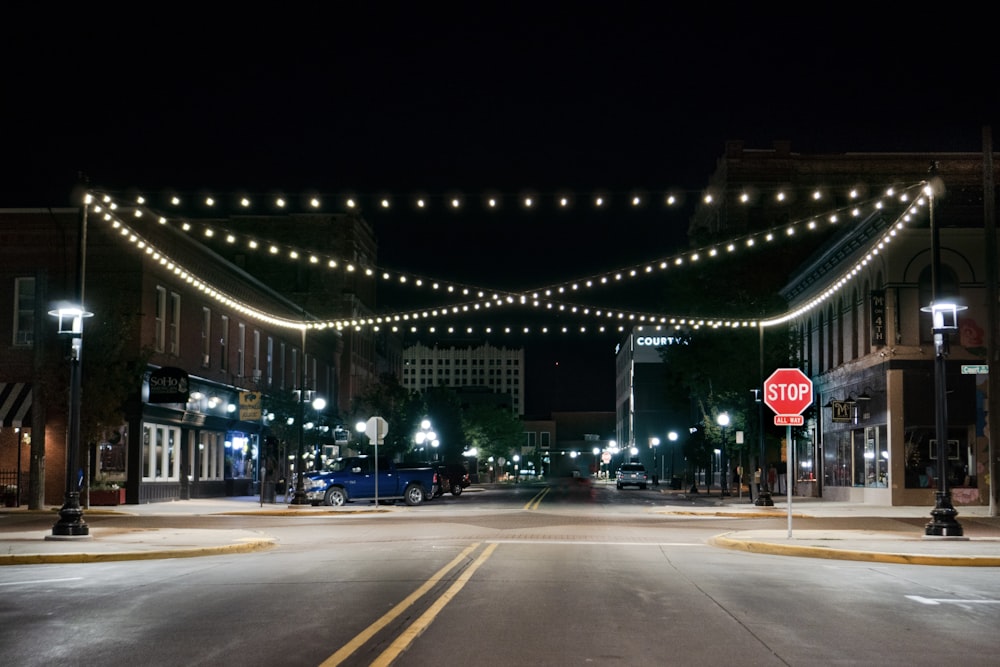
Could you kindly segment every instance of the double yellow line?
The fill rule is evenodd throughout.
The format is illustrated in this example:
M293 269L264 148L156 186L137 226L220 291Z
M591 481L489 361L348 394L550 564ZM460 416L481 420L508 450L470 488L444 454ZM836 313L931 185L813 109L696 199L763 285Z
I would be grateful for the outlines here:
M371 665L385 667L411 646L414 640L426 630L440 612L459 592L483 563L492 555L499 544L488 545L457 578L447 590L418 618L405 629L388 648L373 661ZM390 623L413 605L466 559L482 544L477 542L464 549L458 556L438 571L415 591L324 661L320 667L334 667L339 665L370 640Z
M538 508L542 500L550 491L551 487L546 486L527 502L523 509L534 510Z

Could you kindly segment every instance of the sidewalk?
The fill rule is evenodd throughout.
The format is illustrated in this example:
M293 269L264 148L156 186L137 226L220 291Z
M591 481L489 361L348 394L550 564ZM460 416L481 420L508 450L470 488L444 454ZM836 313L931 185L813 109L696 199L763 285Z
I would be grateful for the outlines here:
M195 557L262 550L274 547L275 539L257 531L238 529L169 529L118 528L89 525L89 535L82 537L54 537L50 527L43 530L21 531L4 530L3 516L13 513L22 512L51 516L53 525L58 519L57 508L51 507L41 510L0 508L0 566L51 563L77 563ZM374 513L392 511L388 506L361 505L349 507L290 506L283 502L261 504L258 497L245 496L91 508L85 510L84 518L110 514L142 516L279 515Z
M785 522L780 529L751 529L726 532L712 538L709 543L718 547L763 554L909 564L1000 567L1000 518L989 516L989 507L958 507L958 519L967 535L962 538L924 538L923 525L931 519L929 507L889 507L825 501L821 499L793 497L791 536ZM91 526L89 537L53 539L50 528L40 531L5 531L3 517L27 509L0 509L0 565L110 561L190 557L244 552L270 548L276 543L272 537L253 530L112 528ZM257 497L241 497L193 500L87 509L84 517L107 513L154 516L198 516L236 514L280 515L377 513L399 511L391 506L356 505L344 507L289 506L283 502L261 504ZM663 514L745 519L788 519L787 501L783 495L774 497L774 507L758 507L745 499L667 490L662 488L650 490L663 496L663 505L652 511ZM822 530L796 528L796 520L838 519ZM53 508L37 511L51 516L54 523L58 517Z
M733 531L716 536L709 541L713 545L752 553L874 562L932 565L1000 567L1000 518L990 516L987 506L959 506L957 519L966 534L961 537L926 537L923 528L931 519L932 506L877 506L792 496L790 528L788 522L788 499L782 495L773 496L774 506L757 506L747 498L687 493L683 491L660 490L679 504L662 510L664 514L726 517L751 519L760 518L780 519L785 521L782 528ZM849 528L808 529L796 528L796 521L818 518L841 519L836 525L852 524ZM901 520L889 530L883 526L891 519Z

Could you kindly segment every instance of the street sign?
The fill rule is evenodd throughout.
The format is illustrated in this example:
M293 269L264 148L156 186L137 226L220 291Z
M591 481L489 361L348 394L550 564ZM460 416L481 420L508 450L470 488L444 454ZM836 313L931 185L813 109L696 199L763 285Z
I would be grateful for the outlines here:
M776 413L775 425L800 425L804 423L800 415L813 401L813 389L812 382L801 370L794 368L782 368L774 371L764 383L764 403Z
M961 374L988 374L989 370L989 366L984 364L980 365L961 365Z
M774 424L777 426L800 426L804 424L804 417L800 415L774 415Z
M386 420L378 416L367 419L365 433L373 444L383 444L383 440L387 432L388 425Z
M604 464L608 464L611 462L612 458L610 452L604 451L602 454L601 459Z
M260 420L262 415L261 404L261 394L254 392L241 392L239 395L239 410L240 420L245 421L255 421Z

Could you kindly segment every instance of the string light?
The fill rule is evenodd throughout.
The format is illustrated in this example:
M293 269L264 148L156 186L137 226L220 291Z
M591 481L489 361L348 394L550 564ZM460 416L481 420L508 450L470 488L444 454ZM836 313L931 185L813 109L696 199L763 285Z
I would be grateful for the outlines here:
M669 317L675 327L700 328L704 326L715 328L726 326L775 326L799 317L830 297L852 278L860 273L860 269L892 239L898 229L903 229L903 222L911 220L915 208L923 205L923 198L918 198L907 208L887 233L861 262L817 298L789 313L757 322L746 320L725 320L721 317L702 320L686 317ZM282 326L301 327L328 327L343 328L348 326L342 319L305 324L283 319L253 309L213 288L203 289L223 302L250 316ZM523 295L496 291L487 301L462 304L451 309L431 310L434 317L450 316L517 302L524 303ZM203 281L171 262L137 234L124 227L121 232L140 248L160 259L161 263L176 267L173 271L201 289ZM647 313L632 313L621 311L606 311L605 316L633 322L655 321L657 317L665 320L667 316L658 316ZM692 250L672 258L674 266L683 266L686 260L696 263L703 251L709 258L719 255L715 247L704 250ZM350 327L379 326L383 323L416 317L415 313L385 315L365 323L351 322ZM773 230L742 238L742 247L753 248L758 237L770 242L774 237ZM580 290L580 283L574 282L538 289L550 295L554 292L562 294L568 286L572 291ZM587 288L608 284L611 274L593 277L580 282ZM643 266L641 271L634 267L626 272L628 276L634 278L652 273L655 262ZM566 312L567 304L556 302L543 302L536 299L532 305ZM923 185L918 184L904 189L898 199L900 203L910 202L910 189ZM102 199L110 210L117 210L118 204L106 193ZM292 248L285 253L289 259L296 260L301 254L299 250ZM881 198L873 203L874 211L884 210L885 202ZM573 305L570 312L588 314L588 309ZM793 223L786 228L786 233L792 235L800 221ZM364 267L364 275L373 276L377 273L372 267ZM726 245L727 252L735 252L738 244L731 242ZM272 255L282 254L277 245L268 246ZM236 236L231 233L226 235L226 243L236 243ZM257 239L251 239L246 244L251 248L260 247ZM812 219L802 226L812 229L819 227ZM328 268L336 268L339 264L333 259L327 259ZM658 264L661 271L670 265L666 260L660 260ZM837 216L835 212L826 219L832 224L837 223ZM310 263L318 264L321 260L314 254L310 254ZM614 281L622 280L622 271L613 273ZM182 221L181 228L186 231L192 230L189 223ZM424 280L418 278L410 283L419 286L424 285ZM206 229L205 237L214 237L214 230ZM466 286L459 293L468 296L471 290ZM455 293L455 286L448 285L445 292ZM355 271L356 267L348 263L344 270ZM895 188L886 192L887 197L895 196ZM434 290L439 290L440 283L432 280ZM856 207L852 209L852 215L858 215L861 209ZM407 276L399 275L400 282L407 283ZM485 290L475 288L481 299ZM313 198L311 204L318 207L319 199ZM180 200L175 196L170 200L178 205ZM118 219L113 218L116 226L123 224ZM156 219L161 224L166 224L161 216ZM457 207L460 201L456 198L452 205ZM100 206L95 206L95 212L100 212ZM381 272L382 277L387 277L389 273ZM92 193L88 193L88 200L92 200ZM427 318L428 314L424 312L421 317ZM138 198L141 204L145 198Z

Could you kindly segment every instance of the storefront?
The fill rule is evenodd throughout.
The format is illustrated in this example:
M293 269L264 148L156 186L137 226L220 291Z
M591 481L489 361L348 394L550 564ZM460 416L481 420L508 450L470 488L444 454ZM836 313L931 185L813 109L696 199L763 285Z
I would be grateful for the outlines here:
M102 444L101 465L120 458L115 452L124 449L127 473L122 481L126 488L126 498L128 503L143 503L195 498L250 495L254 492L258 474L259 449L262 426L260 421L240 421L239 416L239 390L191 378L189 400L185 403L142 403L141 411L122 429L122 442ZM99 476L112 470L97 470Z

